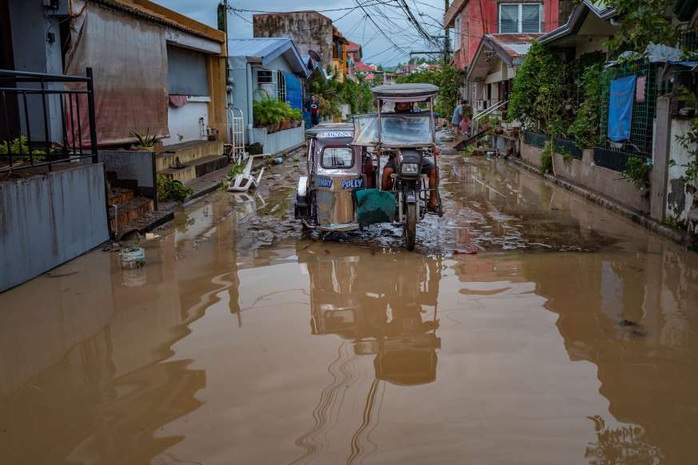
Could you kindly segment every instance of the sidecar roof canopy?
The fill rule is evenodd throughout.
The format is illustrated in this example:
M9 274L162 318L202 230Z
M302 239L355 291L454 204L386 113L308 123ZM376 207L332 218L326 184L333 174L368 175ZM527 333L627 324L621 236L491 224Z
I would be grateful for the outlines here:
M372 90L375 97L387 102L416 102L425 101L435 96L439 90L439 87L428 83L407 83L403 84L381 85L373 88Z
M306 130L306 137L331 138L349 138L353 137L354 125L351 123L323 123Z

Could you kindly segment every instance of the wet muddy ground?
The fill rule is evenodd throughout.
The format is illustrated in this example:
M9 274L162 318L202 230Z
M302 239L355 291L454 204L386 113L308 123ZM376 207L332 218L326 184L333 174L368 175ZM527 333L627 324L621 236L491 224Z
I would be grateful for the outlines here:
M693 464L698 453L698 368L698 256L501 160L469 159L450 154L441 161L446 215L428 217L419 226L416 252L405 252L399 228L378 224L359 234L304 234L292 217L291 199L299 168L290 162L272 169L257 194L236 195L220 192L187 207L153 240L145 241L147 261L144 269L122 270L116 253L96 250L28 283L0 295L0 463L17 464L405 464Z

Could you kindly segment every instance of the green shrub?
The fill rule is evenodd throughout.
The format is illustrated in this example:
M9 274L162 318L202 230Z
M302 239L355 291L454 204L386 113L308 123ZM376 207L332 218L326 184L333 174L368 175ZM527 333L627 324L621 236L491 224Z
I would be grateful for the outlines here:
M10 141L6 141L0 142L0 155L7 155L12 154L14 160L21 160L28 161L30 152L34 162L46 161L46 152L38 149L30 150L26 136L21 136Z
M179 202L183 201L194 193L192 189L175 180L170 179L163 175L158 175L157 179L158 199L162 201L169 200L174 200Z
M583 90L583 100L575 116L575 119L568 132L570 136L575 142L576 145L581 149L593 147L597 142L599 131L601 107L602 79L602 70L601 65L592 65L585 70L581 78Z
M253 109L254 117L259 126L265 126L277 124L286 119L288 114L291 110L288 104L287 104L269 96L268 94L264 93L260 99L253 102Z
M621 177L631 182L637 189L646 189L650 187L650 176L652 168L651 159L642 157L630 157L627 162L626 169L622 172Z
M541 160L540 171L543 173L548 173L552 171L553 163L553 144L551 140L547 140L541 154Z

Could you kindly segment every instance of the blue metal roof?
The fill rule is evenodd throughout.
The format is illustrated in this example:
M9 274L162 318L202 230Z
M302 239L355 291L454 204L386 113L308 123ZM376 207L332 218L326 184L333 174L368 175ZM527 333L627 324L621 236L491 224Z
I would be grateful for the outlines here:
M262 60L262 65L267 66L274 60L283 55L286 60L293 71L304 76L308 76L309 71L291 39L287 38L253 38L249 39L232 39L228 40L228 57L234 57L255 58Z

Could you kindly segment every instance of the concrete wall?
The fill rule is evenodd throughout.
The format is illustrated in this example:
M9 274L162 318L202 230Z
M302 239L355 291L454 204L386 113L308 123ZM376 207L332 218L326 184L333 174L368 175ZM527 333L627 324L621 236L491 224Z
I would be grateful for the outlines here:
M110 179L112 174L120 181L126 183L131 182L136 183L139 193L148 197L156 199L157 195L156 190L156 179L155 156L154 152L146 151L104 150L99 150L99 161L104 164L105 170Z
M277 132L271 134L267 134L267 128L254 128L251 143L258 142L262 144L264 153L268 153L275 154L287 150L304 142L305 138L305 127L303 125L299 127Z
M683 179L686 173L686 166L690 159L689 154L676 138L685 135L690 129L690 121L682 119L672 119L670 133L671 136L669 141L670 147L669 152L670 162L668 165L668 171L665 218L673 223L684 223L687 219L688 213L698 198L692 188L687 187Z
M326 67L332 64L333 50L332 22L329 18L314 12L307 11L303 12L271 14L253 15L254 37L283 37L292 39L296 47L301 55L308 55L308 50L313 50L320 54L322 61L322 66Z
M583 156L582 160L573 159L566 163L561 154L554 154L554 171L556 176L582 187L600 194L620 204L643 214L650 214L649 192L643 192L639 190L626 180L620 178L620 173L603 167L596 166L593 161L593 149L583 150ZM529 145L521 142L521 157L525 162L540 168L540 159L541 149Z
M22 283L82 254L109 239L105 194L104 167L100 164L90 164L20 180L7 181L0 184L0 292Z

